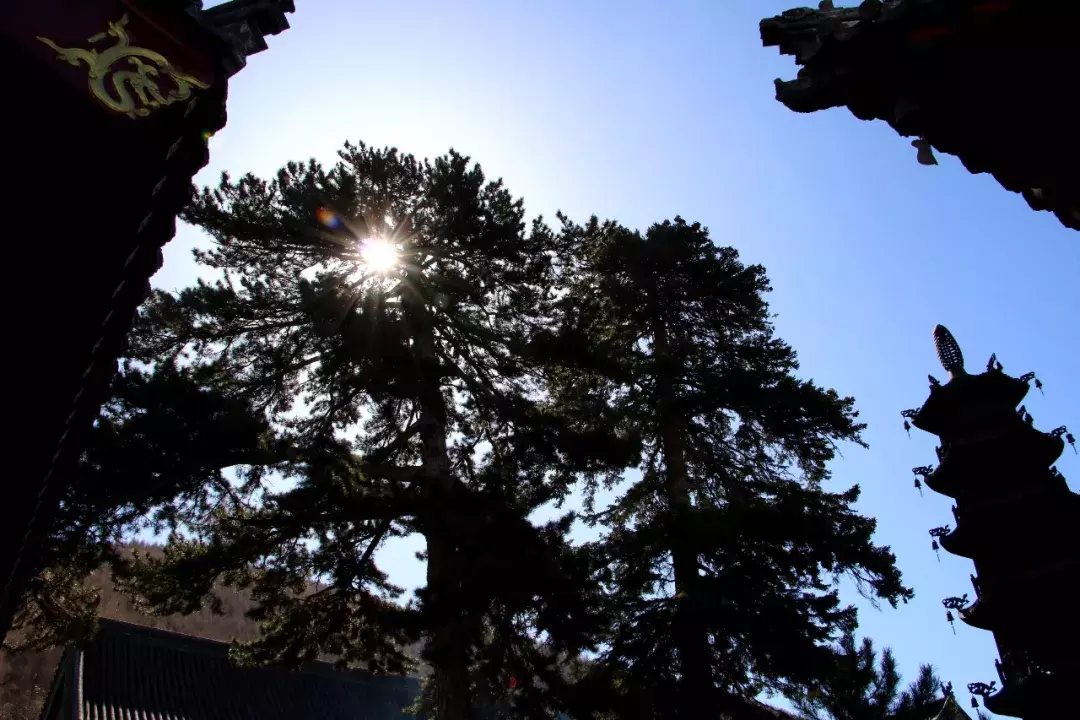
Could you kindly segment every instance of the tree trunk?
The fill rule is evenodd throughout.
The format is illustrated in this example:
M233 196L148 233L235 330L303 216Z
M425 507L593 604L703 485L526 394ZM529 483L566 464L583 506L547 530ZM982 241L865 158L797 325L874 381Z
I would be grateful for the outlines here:
M469 720L470 699L467 632L464 626L460 581L458 543L452 520L446 517L447 512L453 512L454 480L451 474L446 442L447 411L440 384L438 355L435 350L434 335L426 309L421 302L413 301L406 306L414 344L414 358L419 368L420 439L422 450L421 478L426 510L420 521L427 544L427 587L429 595L429 616L432 620L427 655L433 667L435 720Z
M439 532L430 532L427 536L427 583L437 624L430 637L429 655L433 666L435 713L435 720L468 720L470 703L468 652L460 620L459 592L456 586L455 549L452 539Z
M667 500L672 517L671 550L677 607L673 633L677 650L680 675L680 690L676 707L679 718L715 717L716 713L716 696L711 669L711 655L707 634L700 621L698 552L695 546L689 476L686 459L685 422L676 401L674 384L668 368L671 360L670 344L666 324L657 316L653 326L653 352L660 362L657 378L660 441L663 449Z

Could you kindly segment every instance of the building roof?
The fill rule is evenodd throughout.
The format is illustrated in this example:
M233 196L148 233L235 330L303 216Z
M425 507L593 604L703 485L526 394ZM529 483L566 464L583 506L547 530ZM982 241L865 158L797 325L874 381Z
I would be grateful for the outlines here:
M266 35L276 35L290 27L285 14L295 12L294 0L231 0L203 10L197 14L201 21L211 27L234 46L235 53L231 63L227 63L228 72L232 74L245 66L247 57L267 49Z
M971 720L970 716L960 707L956 700L954 695L950 694L946 697L945 702L941 710L934 718L934 720Z
M83 646L70 649L56 678L42 720L99 720L116 718L146 720L401 720L403 709L419 695L420 679L412 677L376 676L361 671L338 670L325 663L316 663L300 672L272 668L242 669L229 664L227 643L103 619L94 638Z
M760 701L756 699L750 699L747 704L754 717L767 718L771 720L800 720L800 716L779 708Z
M150 288L149 279L162 264L162 247L173 237L177 213L190 200L192 176L208 162L207 138L225 125L226 80L265 44L261 34L276 34L288 26L285 14L293 11L293 0L235 0L201 12L199 0L144 1L116 0L18 2L0 26L0 61L21 68L6 88L12 97L33 98L8 116L9 136L19 139L6 147L8 163L23 170L7 201L16 208L8 233L26 241L7 244L5 259L9 267L46 268L42 273L23 273L6 287L8 305L19 308L8 323L8 335L33 352L33 362L23 363L10 402L27 410L10 442L20 448L11 474L20 480L6 484L0 506L0 639L6 634L28 579L39 571L43 542L62 496L73 480L84 436L105 398L134 315ZM197 83L191 97L169 94L170 101L142 115L122 111L95 93L86 59L75 61L76 54L130 40L128 30L166 63L173 63Z
M846 106L858 119L887 121L899 134L918 138L916 147L929 143L919 156L923 164L935 164L928 147L957 156L971 173L990 172L1004 188L1021 194L1033 209L1052 211L1065 226L1080 230L1080 140L1080 108L1067 88L1075 86L1075 49L1080 43L1080 4L1032 0L867 0L857 7L835 8L827 1L819 9L796 8L760 22L762 43L794 56L800 68L796 80L775 80L777 100L798 113Z

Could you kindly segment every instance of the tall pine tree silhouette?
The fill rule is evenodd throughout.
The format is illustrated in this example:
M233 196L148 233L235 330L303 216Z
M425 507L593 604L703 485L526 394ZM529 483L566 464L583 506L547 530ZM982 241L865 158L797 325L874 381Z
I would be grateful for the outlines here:
M774 335L764 294L770 289L763 267L740 263L735 249L713 245L705 228L677 219L652 226L644 236L610 222L578 226L563 218L564 247L583 249L565 273L561 343L590 356L591 372L554 373L552 388L562 406L587 408L606 425L634 427L645 440L639 474L611 507L593 516L610 530L592 549L601 562L599 575L621 610L603 660L644 703L654 703L659 715L704 717L746 706L735 698L751 698L764 689L799 695L825 672L830 652L826 640L856 623L855 608L840 605L835 580L843 574L855 579L864 592L893 604L909 596L889 550L871 543L874 521L853 511L858 487L837 493L824 489L837 442L862 443L853 401L798 377L795 351Z
M198 367L209 390L244 400L271 419L288 456L245 477L240 493L211 507L176 504L171 516L195 538L173 535L161 561L144 557L130 572L130 589L156 612L188 611L201 605L219 580L251 589L264 635L238 653L243 661L300 663L326 653L379 670L399 671L407 664L399 648L422 639L424 659L433 667L431 708L439 720L468 718L475 675L521 702L520 712L545 714L543 688L532 682L539 671L595 642L599 590L588 582L587 566L565 541L570 516L537 528L526 519L535 508L564 495L577 474L597 472L597 453L618 453L624 443L611 432L579 433L543 401L542 374L529 349L552 321L555 236L539 219L527 228L522 203L459 153L423 162L397 152L347 144L334 167L291 163L269 181L249 175L202 192L183 216L212 235L214 247L196 255L199 263L222 274L220 280L153 296L134 331L131 357L142 362ZM416 532L426 539L427 578L415 606L395 603L402 593L375 564L374 553L384 539ZM270 469L294 481L291 488L264 484ZM320 590L308 592L311 577L320 577Z

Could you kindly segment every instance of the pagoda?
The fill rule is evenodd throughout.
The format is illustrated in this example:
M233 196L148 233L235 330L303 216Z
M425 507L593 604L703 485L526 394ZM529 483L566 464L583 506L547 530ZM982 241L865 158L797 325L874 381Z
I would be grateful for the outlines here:
M1021 194L1032 209L1052 212L1064 226L1080 231L1080 133L1080 104L1074 102L1080 42L1080 3L1045 0L865 0L856 7L835 7L832 0L822 0L817 8L794 8L760 22L762 44L794 57L799 69L795 80L775 80L776 98L793 112L808 113L843 106L859 119L885 121L918 150L913 159L924 165L937 165L934 151L954 154L971 173L990 173L1005 189Z
M1080 496L1070 491L1054 464L1067 441L1075 446L1073 437L1064 426L1047 433L1036 429L1023 401L1032 381L1042 390L1033 372L1014 379L992 355L983 373L967 374L961 350L950 332L939 324L934 331L936 351L951 380L943 383L930 376L930 396L919 410L904 410L905 422L940 438L937 466L914 467L916 488L924 485L955 500L952 510L956 529L945 526L932 529L933 546L974 561L976 574L971 575L973 601L966 593L943 600L951 623L954 610L962 622L993 633L1001 659L995 662L998 679L990 683L974 682L968 685L974 707L979 694L986 708L998 714L1033 720L1065 717L1065 709L1075 705L1080 682L1080 622L1075 600L1080 574Z

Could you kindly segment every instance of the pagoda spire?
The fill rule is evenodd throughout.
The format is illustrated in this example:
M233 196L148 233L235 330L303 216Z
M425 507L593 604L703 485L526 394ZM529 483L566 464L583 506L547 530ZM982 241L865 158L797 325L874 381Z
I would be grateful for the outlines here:
M964 358L959 345L952 334L945 326L939 324L935 326L933 335L936 352L942 366L954 380L957 376L967 374L964 368Z

